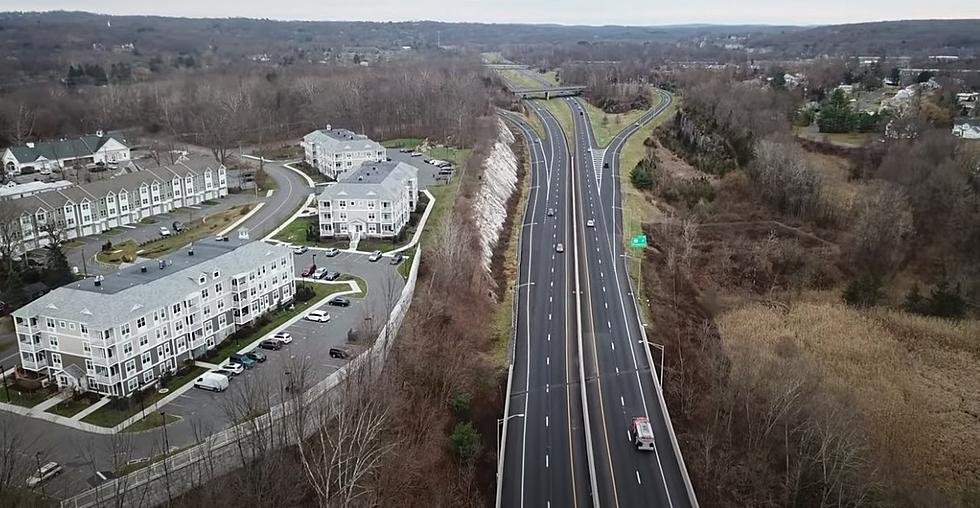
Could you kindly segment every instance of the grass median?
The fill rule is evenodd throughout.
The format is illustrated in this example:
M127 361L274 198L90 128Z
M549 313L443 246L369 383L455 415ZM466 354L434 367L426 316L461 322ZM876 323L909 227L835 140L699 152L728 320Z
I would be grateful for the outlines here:
M111 428L138 414L145 408L157 402L174 391L191 382L208 369L202 367L192 366L186 368L175 376L170 377L164 380L160 388L167 389L167 393L161 393L159 389L144 391L142 407L138 399L128 401L128 407L121 402L111 403L97 410L83 418L83 422L107 428Z
M585 111L588 115L598 147L606 147L615 135L639 120L650 109L633 110L620 114L608 113L594 106L586 100L581 100ZM650 89L652 109L658 107L662 100L662 96Z

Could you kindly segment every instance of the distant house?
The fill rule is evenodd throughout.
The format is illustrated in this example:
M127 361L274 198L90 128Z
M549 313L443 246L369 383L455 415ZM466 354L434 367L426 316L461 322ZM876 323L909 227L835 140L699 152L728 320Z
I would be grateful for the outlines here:
M16 184L13 180L0 188L0 201L16 199L49 191L53 191L65 189L73 186L74 184L66 180L60 180L52 182L43 182L37 181L20 184Z
M980 99L980 93L975 92L969 93L957 93L956 96L958 105L968 114L971 111L975 109Z
M60 169L78 164L83 165L116 163L130 161L131 151L124 138L117 133L106 133L99 131L94 135L90 135L56 141L32 143L5 148L2 158L4 171L9 175L19 175L26 167L36 171L45 170Z
M337 180L347 172L359 167L363 162L381 162L386 160L386 150L383 146L364 135L354 133L345 129L334 129L328 124L325 129L316 130L304 136L301 145L304 149L304 159L306 163L315 168L322 174Z
M957 122L952 129L953 136L964 139L971 140L980 140L980 125L963 121L965 122Z
M324 238L346 237L389 238L397 236L408 222L411 213L415 211L418 200L418 181L416 168L403 162L365 162L360 167L344 176L337 184L326 187L318 197L319 235Z

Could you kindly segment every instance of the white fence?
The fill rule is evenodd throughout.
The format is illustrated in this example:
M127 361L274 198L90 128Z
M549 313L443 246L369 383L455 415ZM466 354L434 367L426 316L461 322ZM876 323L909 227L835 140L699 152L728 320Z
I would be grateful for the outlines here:
M244 422L208 437L200 443L160 461L65 500L61 504L62 508L153 506L163 503L200 485L202 469L191 466L204 462L208 472L207 479L231 472L241 466L241 449L236 445L244 437L265 432L273 428L273 424L329 394L349 373L362 367L383 365L413 298L421 255L420 246L413 260L408 280L384 327L372 347L295 399L286 401L256 419ZM298 437L296 432L284 432L280 440L270 440L270 448L295 443ZM303 438L309 437L317 428L313 425L301 425Z

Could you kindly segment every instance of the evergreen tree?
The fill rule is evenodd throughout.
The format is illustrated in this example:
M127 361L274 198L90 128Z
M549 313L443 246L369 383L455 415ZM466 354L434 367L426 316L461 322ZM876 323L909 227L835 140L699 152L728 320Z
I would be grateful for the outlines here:
M850 102L843 90L837 89L824 102L821 106L820 114L817 121L820 132L833 133L843 133L853 130L855 122L855 115Z
M653 188L655 182L652 168L653 162L643 158L630 173L631 181L635 188L643 190L649 190Z
M845 289L843 296L843 301L849 305L859 307L870 307L876 305L881 297L881 292L882 282L879 276L872 274L864 274L850 282Z
M67 258L58 242L52 241L46 248L46 262L45 271L43 275L43 280L50 288L54 288L62 286L74 280Z

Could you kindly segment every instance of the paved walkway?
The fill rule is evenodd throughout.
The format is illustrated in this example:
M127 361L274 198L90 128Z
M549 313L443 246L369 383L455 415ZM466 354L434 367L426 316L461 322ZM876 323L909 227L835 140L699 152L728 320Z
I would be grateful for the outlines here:
M99 401L78 413L71 418L72 420L79 421L111 402L111 398L107 397L103 397Z
M68 391L61 391L53 396L30 408L31 412L44 412L48 409L71 397L72 392Z

